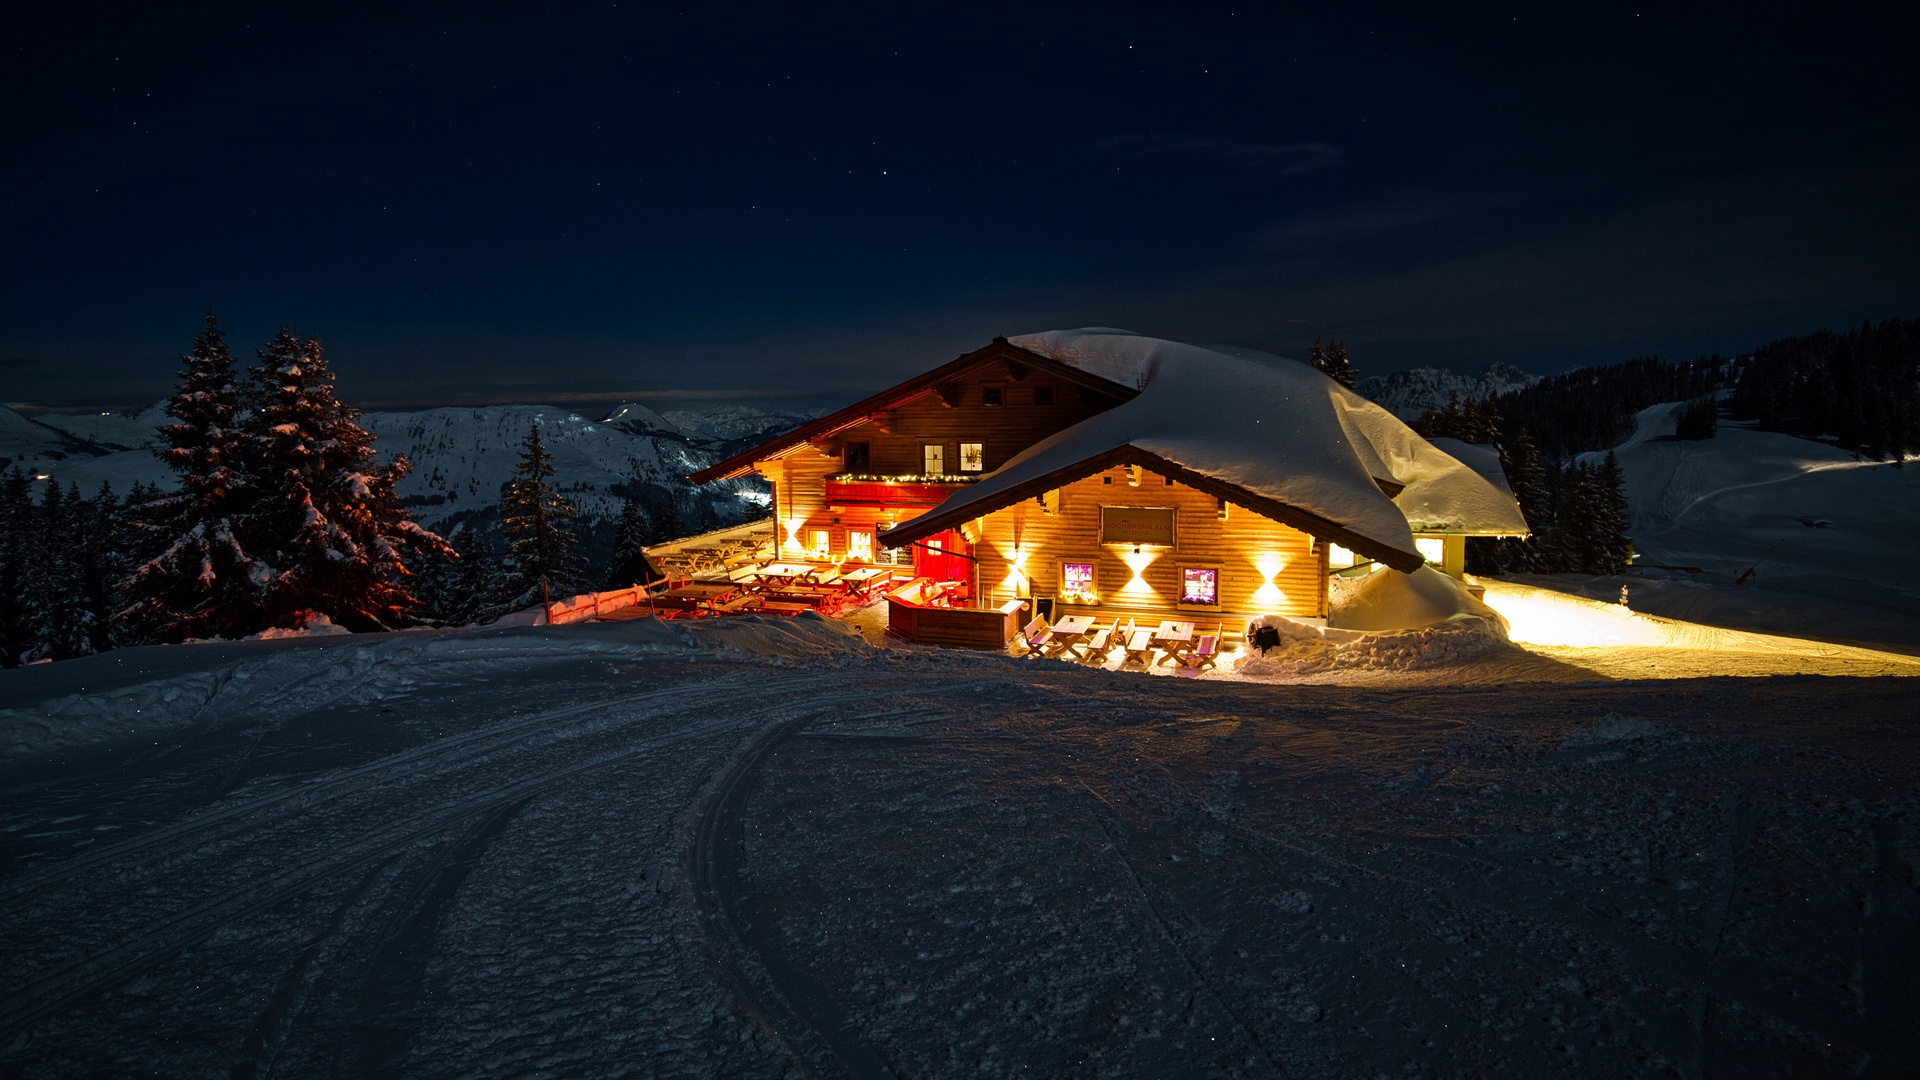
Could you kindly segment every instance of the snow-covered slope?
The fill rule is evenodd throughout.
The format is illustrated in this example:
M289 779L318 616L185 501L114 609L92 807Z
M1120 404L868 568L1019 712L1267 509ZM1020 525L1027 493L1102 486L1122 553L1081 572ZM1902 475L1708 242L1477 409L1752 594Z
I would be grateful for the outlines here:
M609 517L618 513L620 499L613 486L634 482L687 500L694 489L683 477L722 458L732 446L726 431L777 428L792 417L733 407L715 414L675 413L688 427L643 407L627 403L599 422L555 406L507 405L364 414L361 424L378 437L377 448L384 460L405 453L415 469L399 489L418 519L431 527L459 513L496 505L531 424L537 421L559 470L554 482L587 517ZM165 416L159 404L133 414L50 415L37 421L0 408L0 457L92 492L105 480L123 495L135 481L171 486L173 475L150 452ZM750 480L704 493L722 520L730 520L732 490L759 490ZM738 511L758 510L741 499Z
M1633 435L1615 449L1626 481L1639 569L1643 575L1660 566L1698 567L1703 574L1672 573L1669 580L1628 581L1632 606L1652 613L1708 623L1832 638L1920 644L1920 562L1915 559L1913 539L1920 531L1920 469L1860 460L1828 444L1724 421L1711 440L1684 441L1673 439L1675 402L1642 410ZM1760 568L1747 585L1735 587L1731 582L1757 562ZM1619 585L1609 580L1594 587L1617 598Z
M1358 392L1404 420L1414 420L1427 410L1445 408L1451 395L1457 394L1462 401L1481 399L1523 388L1537 382L1540 377L1505 364L1494 363L1476 375L1468 376L1447 369L1419 367L1379 376L1366 376L1355 385Z

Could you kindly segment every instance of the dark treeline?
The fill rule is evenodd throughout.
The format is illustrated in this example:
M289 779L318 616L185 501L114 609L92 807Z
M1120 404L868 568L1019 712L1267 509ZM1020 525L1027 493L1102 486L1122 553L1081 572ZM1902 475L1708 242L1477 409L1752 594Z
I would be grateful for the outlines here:
M1606 450L1632 435L1635 414L1655 404L1697 398L1721 388L1726 380L1729 362L1717 355L1682 363L1668 362L1657 357L1635 358L1614 366L1577 368L1563 374L1546 377L1531 386L1498 396L1494 403L1500 416L1499 433L1509 439L1527 431L1547 459L1562 460L1584 452Z
M1745 361L1728 403L1732 418L1754 421L1763 429L1832 437L1840 448L1877 461L1920 453L1920 321L1894 318L1841 333L1826 331L1803 337L1779 339L1758 349Z

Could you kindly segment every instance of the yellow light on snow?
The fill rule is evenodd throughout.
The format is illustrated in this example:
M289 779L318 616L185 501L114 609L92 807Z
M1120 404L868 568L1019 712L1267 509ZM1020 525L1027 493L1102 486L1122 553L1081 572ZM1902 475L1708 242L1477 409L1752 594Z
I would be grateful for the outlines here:
M1668 645L1667 636L1626 608L1541 592L1522 594L1489 588L1482 599L1509 622L1509 638L1520 643L1585 647L1627 645Z

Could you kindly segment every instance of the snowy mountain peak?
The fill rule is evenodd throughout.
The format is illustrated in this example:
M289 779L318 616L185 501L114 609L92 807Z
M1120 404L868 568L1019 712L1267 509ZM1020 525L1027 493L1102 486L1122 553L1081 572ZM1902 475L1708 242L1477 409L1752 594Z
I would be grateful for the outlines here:
M1476 375L1463 375L1448 369L1425 367L1414 368L1381 376L1367 376L1358 381L1356 390L1404 420L1413 420L1429 409L1443 409L1452 395L1457 394L1462 401L1482 399L1528 387L1542 378L1504 363L1493 363Z

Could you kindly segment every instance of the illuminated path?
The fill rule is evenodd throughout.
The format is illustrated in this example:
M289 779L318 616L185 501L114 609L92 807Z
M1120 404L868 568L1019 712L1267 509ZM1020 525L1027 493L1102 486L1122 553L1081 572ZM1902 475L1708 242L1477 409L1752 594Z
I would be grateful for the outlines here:
M1676 678L1785 675L1920 676L1920 657L1804 639L1719 628L1643 614L1627 608L1526 585L1484 579L1486 602L1509 621L1511 638L1530 652L1613 678Z

